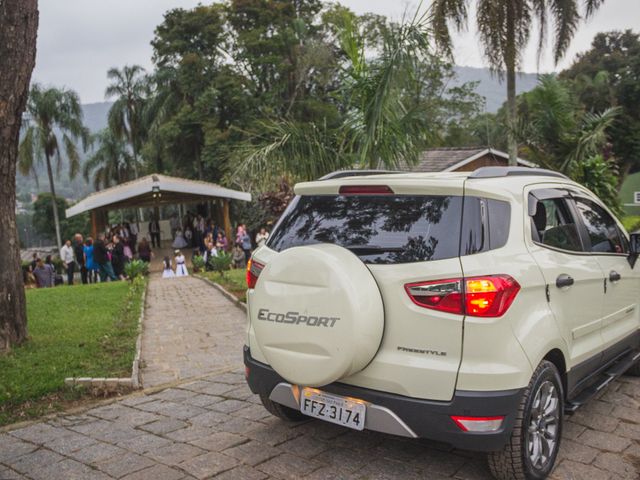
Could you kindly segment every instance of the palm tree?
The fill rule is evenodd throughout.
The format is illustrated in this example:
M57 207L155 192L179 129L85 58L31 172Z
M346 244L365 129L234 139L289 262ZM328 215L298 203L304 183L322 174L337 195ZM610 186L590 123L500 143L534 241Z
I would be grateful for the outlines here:
M553 22L553 51L556 64L564 55L576 31L582 17L588 18L603 4L605 0L584 0L584 15L580 15L579 0L476 0L477 12L476 21L485 55L492 69L500 73L506 72L507 90L507 115L509 164L517 165L517 143L514 133L517 115L516 102L516 70L520 63L522 54L530 39L535 18L538 24L538 56L541 55L548 33L549 22ZM469 0L434 0L432 7L433 15L432 19L436 42L451 57L452 43L449 28L450 21L458 31L462 30L468 22L468 10Z
M607 108L600 112L584 112L567 86L552 75L542 75L536 88L518 97L519 121L514 131L516 139L522 143L530 159L544 167L560 171L574 178L582 165L590 159L605 152L608 141L607 131L620 113L620 107Z
M94 140L98 145L93 154L83 165L83 175L86 181L90 181L90 177L93 176L93 184L95 189L107 188L115 184L119 184L131 180L135 177L133 158L125 143L121 139L117 138L109 128L105 128L94 137Z
M287 117L257 122L257 133L244 148L238 148L239 168L231 174L231 181L247 186L247 179L262 182L263 186L272 184L274 178L292 176L296 179L308 180L338 169L360 167L379 168L396 168L402 164L414 164L420 153L433 139L426 105L415 101L408 93L413 91L420 80L418 71L422 62L431 54L429 42L430 35L429 16L418 8L414 17L399 25L386 25L375 39L376 45L367 44L367 36L352 13L345 11L340 25L335 26L345 62L342 77L335 82L341 85L335 96L344 113L341 123L337 126L319 122L303 122ZM374 59L369 53L379 45L379 54Z
M126 139L132 151L133 159L133 168L136 179L138 175L138 156L141 143L143 139L142 122L142 113L145 99L148 88L148 83L145 71L140 65L123 66L122 70L112 67L107 73L107 77L112 83L105 89L105 98L118 97L109 112L109 126L117 137Z
M29 117L29 123L25 131L24 136L19 148L19 170L26 176L32 171L36 162L45 160L49 182L58 250L62 245L58 212L57 208L52 161L56 161L56 172L59 173L62 162L62 150L64 149L69 165L69 177L74 179L80 168L80 160L77 143L81 141L83 150L86 151L89 141L89 131L83 124L83 116L79 98L76 92L70 90L54 88L44 88L38 84L34 84L31 88L26 111Z

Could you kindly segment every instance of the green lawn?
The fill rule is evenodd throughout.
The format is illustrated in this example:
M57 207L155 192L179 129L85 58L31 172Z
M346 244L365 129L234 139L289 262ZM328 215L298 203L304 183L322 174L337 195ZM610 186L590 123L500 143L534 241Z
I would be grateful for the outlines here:
M115 377L131 375L131 366L135 353L135 346L142 291L145 285L143 280L132 285L128 282L114 282L70 287L64 286L49 289L27 290L27 304L29 341L5 356L0 356L0 425L58 410L67 402L78 400L84 392L64 387L64 378L69 377Z
M199 275L221 285L228 291L236 296L241 302L246 302L246 291L247 287L246 280L246 269L235 269L224 272L224 277L221 277L217 272L200 272Z
M630 233L632 233L639 229L640 229L640 216L634 215L626 216L621 218L621 220L626 230Z

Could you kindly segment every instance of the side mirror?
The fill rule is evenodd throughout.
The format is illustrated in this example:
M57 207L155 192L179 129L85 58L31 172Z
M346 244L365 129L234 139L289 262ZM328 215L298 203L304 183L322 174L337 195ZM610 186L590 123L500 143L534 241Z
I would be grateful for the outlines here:
M640 253L640 233L631 233L630 236L629 259L629 262L632 268L633 268Z

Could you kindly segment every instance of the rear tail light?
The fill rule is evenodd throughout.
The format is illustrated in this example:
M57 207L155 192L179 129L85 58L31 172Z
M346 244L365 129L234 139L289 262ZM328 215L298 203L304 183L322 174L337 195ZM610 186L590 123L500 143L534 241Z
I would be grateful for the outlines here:
M463 432L492 432L500 429L504 420L504 416L482 417L454 416L451 416L451 418Z
M520 289L520 285L511 277L507 275L495 275L484 277L475 277L466 279L465 301L466 313L469 315L483 317L498 317L503 315L508 309L512 303Z
M500 317L509 309L520 289L520 285L511 277L507 275L492 275L486 276L453 279L413 283L405 285L405 289L413 302L419 306L449 313L462 314L478 317Z
M419 306L438 310L450 313L463 314L463 307L461 287L462 279L451 279L447 280L406 284L405 288L412 301Z
M248 289L253 289L255 286L259 276L264 267L264 265L252 259L250 259L247 264L246 279Z
M394 193L392 189L388 186L384 185L349 185L345 186L341 186L339 189L339 195L388 195Z

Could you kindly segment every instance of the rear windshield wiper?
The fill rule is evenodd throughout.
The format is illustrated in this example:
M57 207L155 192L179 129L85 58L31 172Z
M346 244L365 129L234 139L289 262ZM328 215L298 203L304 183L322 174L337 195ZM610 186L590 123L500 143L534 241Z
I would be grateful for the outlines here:
M380 253L393 252L401 252L406 249L403 247L389 247L377 246L355 245L350 245L342 247L356 253L365 255L368 254Z

